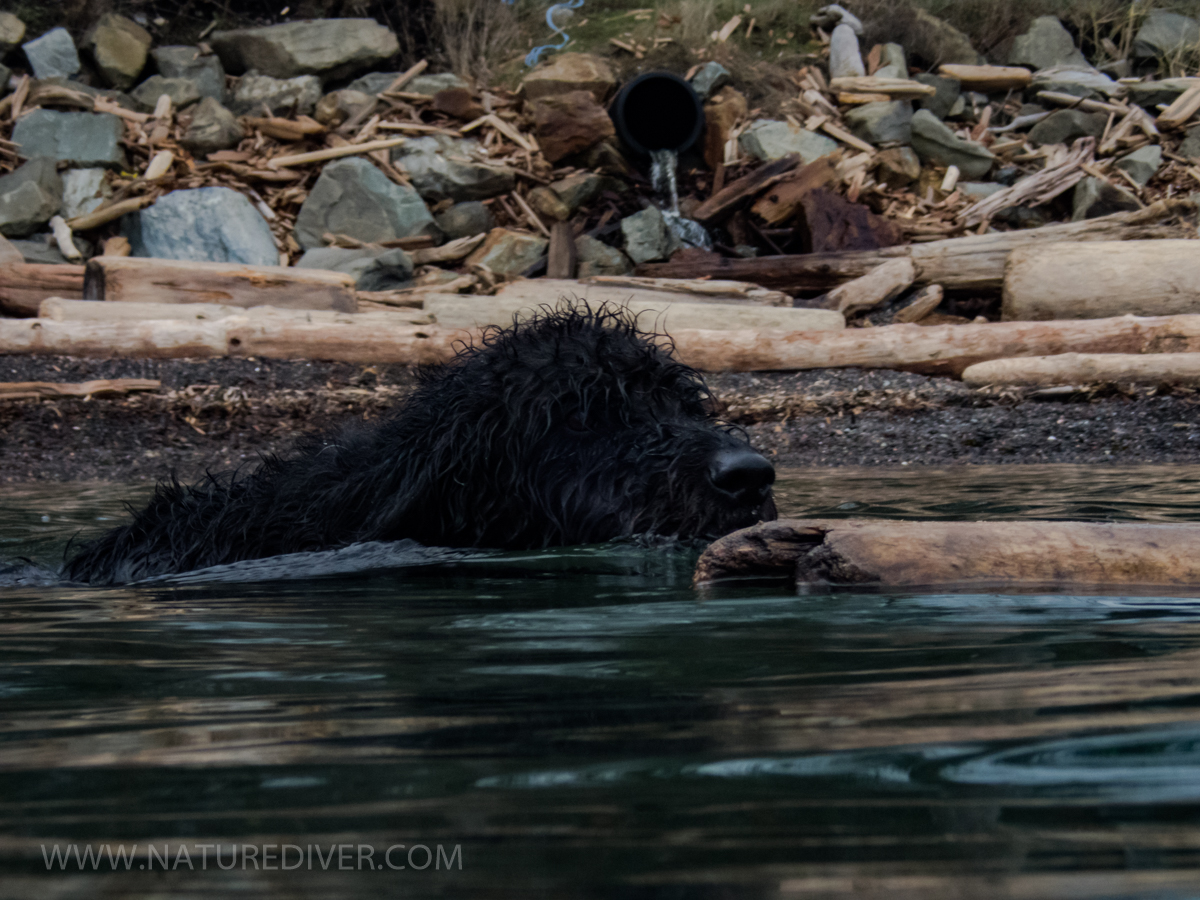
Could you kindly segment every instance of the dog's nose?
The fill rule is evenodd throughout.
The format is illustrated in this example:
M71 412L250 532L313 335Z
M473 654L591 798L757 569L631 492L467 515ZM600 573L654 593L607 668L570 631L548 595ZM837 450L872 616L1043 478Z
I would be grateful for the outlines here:
M718 489L730 495L740 504L752 506L762 502L775 479L775 470L771 463L753 449L745 448L721 450L711 459L709 471L711 483Z

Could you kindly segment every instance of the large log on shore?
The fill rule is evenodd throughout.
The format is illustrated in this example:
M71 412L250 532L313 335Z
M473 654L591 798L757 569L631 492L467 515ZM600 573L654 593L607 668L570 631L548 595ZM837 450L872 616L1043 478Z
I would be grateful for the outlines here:
M0 311L10 316L32 317L37 315L40 302L48 297L55 296L79 299L83 297L84 266L75 265L9 263L0 267Z
M702 584L733 577L784 577L796 584L865 585L904 587L960 585L981 588L1024 585L1200 586L1200 557L1194 551L1200 539L1200 525L1023 521L993 522L912 522L869 520L780 520L737 531L711 544L697 563L693 583Z
M1149 316L1200 313L1200 246L1190 240L1140 240L1058 244L1017 248L1010 254L1005 271L1002 310L1004 320L1031 320L1098 318L1126 314Z
M1143 318L1128 316L1107 319L928 326L900 324L871 328L855 328L833 333L761 331L754 330L722 331L671 330L677 353L684 362L704 371L798 370L833 367L891 368L934 375L959 376L969 365L993 359L1054 355L1071 352L1144 354L1200 352L1200 315Z
M40 318L61 321L94 321L99 322L140 321L168 319L202 321L215 321L238 315L324 324L343 324L358 325L373 323L383 327L431 324L429 316L420 309L398 308L351 313L328 310L286 309L271 306L243 308L228 305L197 303L182 304L141 302L108 303L86 300L74 300L52 297L41 302L38 313Z
M255 316L233 316L214 321L188 320L163 320L98 322L93 320L58 321L46 319L0 319L0 354L60 355L99 358L205 358L225 356L331 360L358 363L397 363L409 365L431 365L453 356L455 342L472 339L473 334L462 330L415 325L381 326L376 316L369 316L360 324L336 324L302 321L289 317Z
M826 291L843 282L860 277L890 258L910 257L917 267L917 283L938 283L949 289L1001 289L1009 253L1019 248L1055 242L1153 240L1195 236L1194 227L1158 224L1163 218L1196 209L1195 202L1187 200L1160 201L1144 209L1077 222L1049 225L1034 229L976 235L877 250L771 256L748 259L730 259L711 254L685 253L670 262L642 264L635 269L638 276L734 279L792 293Z
M83 298L91 300L134 302L209 303L246 307L265 305L297 309L328 309L352 313L357 309L353 278L343 273L314 269L304 269L224 263L109 256L95 257L87 263L83 286Z
M1029 386L1082 385L1102 383L1200 385L1200 353L1126 354L1096 354L1066 353L1061 355L1015 359L998 359L969 366L962 373L963 381L971 385L1006 385Z

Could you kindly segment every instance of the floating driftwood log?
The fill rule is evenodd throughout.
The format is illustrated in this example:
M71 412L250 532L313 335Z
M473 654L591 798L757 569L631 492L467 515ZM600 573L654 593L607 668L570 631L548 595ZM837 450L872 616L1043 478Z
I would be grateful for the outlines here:
M674 261L638 265L636 272L640 276L674 278L719 278L753 282L768 288L792 292L826 291L842 283L860 277L891 258L908 257L917 265L917 283L937 283L951 289L1000 289L1004 281L1005 267L1010 252L1022 247L1042 246L1050 242L1157 240L1195 236L1195 227L1159 224L1164 218L1195 210L1196 203L1187 199L1156 202L1144 209L1077 222L1049 225L1034 229L991 233L867 251L848 251L735 259L703 254L679 254Z
M356 309L354 279L348 275L332 271L224 263L109 256L100 256L88 261L83 281L83 297L90 300L133 302L214 303L242 307L272 305L283 308L324 309L352 312Z
M998 359L969 366L962 373L963 381L971 385L1006 385L1029 386L1082 385L1102 383L1200 385L1200 353L1126 354L1094 354L1066 353L1061 355L1015 359Z
M1190 240L1057 243L1056 245L1020 247L1010 254L1005 272L1002 313L1005 320L1035 320L1100 318L1124 314L1147 316L1200 313L1200 245Z
M711 544L698 561L693 582L703 584L734 577L784 577L796 584L865 585L908 587L939 585L1004 586L1048 584L1182 586L1200 585L1200 559L1194 551L1200 539L1200 525L1023 521L995 522L912 522L869 520L778 520L737 531Z

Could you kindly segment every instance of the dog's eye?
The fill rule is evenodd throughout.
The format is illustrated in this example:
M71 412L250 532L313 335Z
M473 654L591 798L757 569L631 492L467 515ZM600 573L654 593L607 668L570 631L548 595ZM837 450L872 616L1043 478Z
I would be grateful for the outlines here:
M574 412L567 416L565 420L565 426L571 432L577 434L583 434L589 431L588 425L583 414L579 412Z

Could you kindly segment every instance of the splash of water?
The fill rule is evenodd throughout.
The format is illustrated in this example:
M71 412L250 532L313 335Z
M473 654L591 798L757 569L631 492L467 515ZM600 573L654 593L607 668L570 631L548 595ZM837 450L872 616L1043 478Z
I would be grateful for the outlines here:
M670 208L662 213L668 228L675 237L686 246L708 250L712 249L711 237L700 223L682 216L679 210L677 182L677 168L678 160L677 151L670 149L651 150L651 183L656 192L669 199Z

